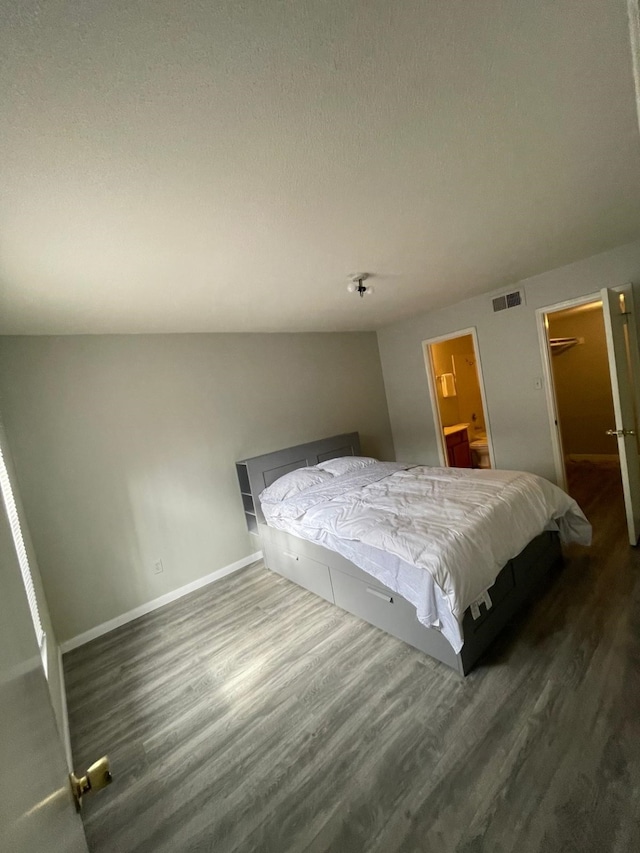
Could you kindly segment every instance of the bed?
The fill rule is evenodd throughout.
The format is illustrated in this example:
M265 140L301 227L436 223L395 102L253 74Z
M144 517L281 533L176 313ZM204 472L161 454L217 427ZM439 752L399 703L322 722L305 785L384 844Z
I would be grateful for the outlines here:
M360 456L359 434L348 433L242 460L236 466L248 529L260 538L266 567L434 657L464 676L468 673L498 633L538 591L562 560L560 539L589 544L591 527L573 500L551 483L521 472L478 471L386 463Z

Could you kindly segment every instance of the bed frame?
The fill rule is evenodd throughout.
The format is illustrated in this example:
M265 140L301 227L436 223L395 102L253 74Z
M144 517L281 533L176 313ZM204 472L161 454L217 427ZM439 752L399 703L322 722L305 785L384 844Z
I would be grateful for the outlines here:
M248 529L260 537L266 567L275 572L430 655L463 675L468 673L496 636L535 595L544 585L551 570L563 564L558 533L545 531L530 542L517 557L507 563L491 588L492 606L489 610L481 603L479 617L474 619L469 608L463 616L464 646L458 655L439 631L425 627L417 621L414 606L340 555L321 546L267 526L258 499L260 492L285 473L332 458L360 454L359 433L348 433L238 461L236 467Z

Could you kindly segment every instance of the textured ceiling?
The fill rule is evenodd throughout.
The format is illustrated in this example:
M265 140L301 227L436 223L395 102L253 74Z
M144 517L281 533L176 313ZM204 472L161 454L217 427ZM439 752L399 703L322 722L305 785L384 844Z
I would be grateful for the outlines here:
M331 330L372 329L419 311L454 302L640 237L640 148L625 0L223 0L75 0L0 0L0 333ZM376 294L362 299L345 291L349 272L375 272Z

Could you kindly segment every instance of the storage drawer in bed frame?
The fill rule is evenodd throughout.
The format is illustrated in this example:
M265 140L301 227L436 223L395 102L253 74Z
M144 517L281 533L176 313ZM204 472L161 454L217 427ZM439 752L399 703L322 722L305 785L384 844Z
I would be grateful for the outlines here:
M518 556L504 567L490 591L492 606L489 610L480 604L480 618L474 619L468 608L463 619L464 647L458 656L440 632L425 627L417 621L413 605L341 556L318 545L259 524L266 567L441 661L462 674L468 673L489 644L529 599L551 568L562 559L557 533L545 532L532 541Z
M458 670L457 657L447 640L438 632L426 628L417 621L415 607L402 597L375 579L364 575L365 580L357 579L352 571L348 573L335 569L330 569L336 604L344 609L428 654L436 657L453 668Z
M296 549L289 547L286 542L278 546L263 537L263 551L265 564L270 569L325 599L330 602L335 603L329 569L326 565L319 562Z

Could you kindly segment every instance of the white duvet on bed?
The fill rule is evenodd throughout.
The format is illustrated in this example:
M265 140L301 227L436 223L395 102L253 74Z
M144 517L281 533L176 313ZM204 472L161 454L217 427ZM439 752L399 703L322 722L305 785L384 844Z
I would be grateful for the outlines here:
M357 472L338 477L302 491L282 501L260 500L268 524L335 550L415 605L419 622L442 631L457 653L463 645L461 623L465 609L491 587L503 566L523 550L527 543L545 529L558 529L563 542L591 543L591 526L574 500L553 484L537 476L523 472L410 466L399 463L377 463Z

